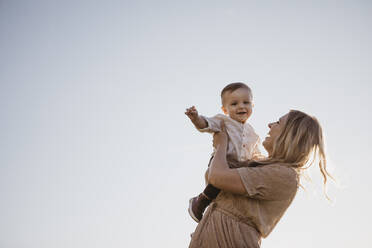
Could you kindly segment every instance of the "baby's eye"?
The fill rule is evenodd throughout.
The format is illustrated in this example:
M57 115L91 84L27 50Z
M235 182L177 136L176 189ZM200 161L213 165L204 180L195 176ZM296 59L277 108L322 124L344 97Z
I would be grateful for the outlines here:
M250 104L252 102L246 101L244 101L244 104Z
M236 101L235 103L234 101L231 105L233 106L237 105Z

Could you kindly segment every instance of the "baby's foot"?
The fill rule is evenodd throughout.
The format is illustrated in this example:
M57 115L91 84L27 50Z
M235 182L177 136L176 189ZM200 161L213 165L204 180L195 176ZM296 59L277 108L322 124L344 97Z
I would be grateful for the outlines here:
M189 201L189 206L188 211L191 217L198 223L199 223L203 216L203 214L206 208L211 202L211 200L206 197L202 192L199 196L191 198Z

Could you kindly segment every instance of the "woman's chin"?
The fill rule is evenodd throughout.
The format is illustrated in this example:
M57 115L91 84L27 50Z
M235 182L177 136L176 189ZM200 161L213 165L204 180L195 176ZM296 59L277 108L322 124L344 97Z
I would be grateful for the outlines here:
M270 137L266 137L264 141L263 140L262 144L266 151L270 151L269 150L271 146Z

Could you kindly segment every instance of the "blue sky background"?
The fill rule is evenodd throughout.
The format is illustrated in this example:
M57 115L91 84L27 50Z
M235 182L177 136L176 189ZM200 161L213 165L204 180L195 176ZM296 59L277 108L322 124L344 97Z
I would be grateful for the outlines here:
M0 246L6 248L187 247L196 225L187 214L188 199L203 190L203 177L212 149L211 136L197 132L184 114L185 108L194 104L204 116L220 113L220 91L227 83L245 81L253 90L255 106L250 122L263 140L268 131L267 123L276 120L290 109L298 109L316 116L323 126L332 170L340 186L329 185L333 204L325 201L316 167L312 171L314 183L298 193L295 200L273 232L261 245L266 248L311 247L366 247L371 243L370 228L372 202L370 198L371 180L371 101L372 53L371 16L372 4L368 1L208 1L1 1L0 6L0 112L1 116L0 129Z

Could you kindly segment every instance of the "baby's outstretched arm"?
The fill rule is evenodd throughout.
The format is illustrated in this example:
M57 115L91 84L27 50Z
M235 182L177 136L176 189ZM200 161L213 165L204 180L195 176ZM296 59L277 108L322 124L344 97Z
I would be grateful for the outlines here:
M196 128L201 129L208 127L208 123L207 122L204 118L199 115L197 110L194 105L191 107L186 109L186 110L185 114L189 117L192 122L196 127Z

